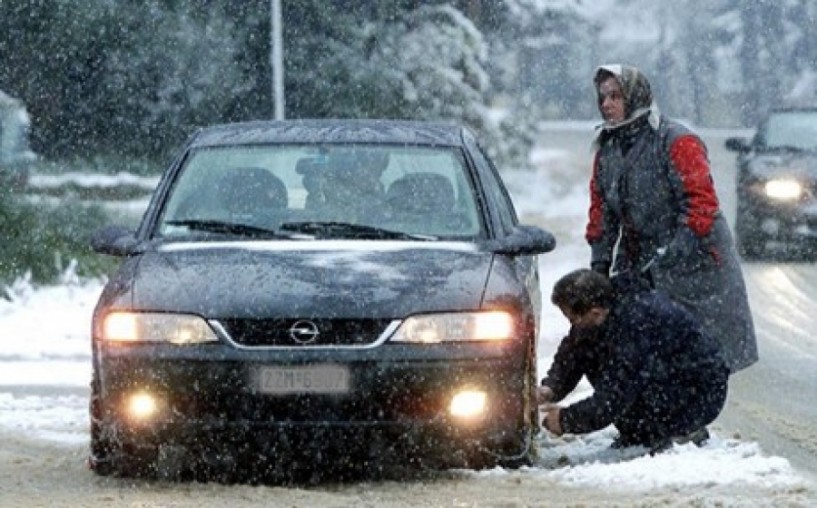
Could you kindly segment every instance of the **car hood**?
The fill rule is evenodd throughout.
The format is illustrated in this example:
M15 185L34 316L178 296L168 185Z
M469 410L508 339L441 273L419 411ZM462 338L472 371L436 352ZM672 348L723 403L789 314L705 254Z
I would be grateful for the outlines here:
M781 177L785 176L797 179L801 181L817 180L817 153L811 152L795 152L791 153L760 154L753 159L749 166L751 171L755 176L763 178Z
M279 316L394 318L418 312L480 308L494 256L467 243L326 241L314 242L295 241L241 242L168 244L143 254L119 302L125 302L129 293L132 307L138 309L196 313L209 318Z

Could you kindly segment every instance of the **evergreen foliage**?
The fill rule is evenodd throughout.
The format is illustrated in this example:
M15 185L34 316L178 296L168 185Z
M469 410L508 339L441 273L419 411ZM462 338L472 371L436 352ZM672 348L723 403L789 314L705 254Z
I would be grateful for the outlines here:
M62 204L57 214L49 206L36 206L24 202L4 191L0 195L0 232L3 240L0 244L0 283L6 284L25 276L35 283L49 283L59 278L72 261L78 261L77 275L94 276L105 274L113 265L113 261L94 254L90 249L88 233L101 227L108 221L103 211L97 207L90 207L77 204Z

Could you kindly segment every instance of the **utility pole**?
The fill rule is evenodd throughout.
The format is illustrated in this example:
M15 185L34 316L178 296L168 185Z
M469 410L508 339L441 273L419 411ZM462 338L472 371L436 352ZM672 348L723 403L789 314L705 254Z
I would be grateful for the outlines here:
M272 74L272 87L273 111L275 120L280 120L284 119L284 92L283 69L283 44L282 29L281 0L271 0L271 27L270 36L271 50L270 54Z

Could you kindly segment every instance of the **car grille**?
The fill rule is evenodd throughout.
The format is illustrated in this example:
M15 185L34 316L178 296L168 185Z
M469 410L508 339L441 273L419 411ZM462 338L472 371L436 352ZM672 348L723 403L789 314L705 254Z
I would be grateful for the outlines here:
M393 320L384 319L227 319L218 321L231 340L239 345L249 347L363 347L375 343L387 329Z

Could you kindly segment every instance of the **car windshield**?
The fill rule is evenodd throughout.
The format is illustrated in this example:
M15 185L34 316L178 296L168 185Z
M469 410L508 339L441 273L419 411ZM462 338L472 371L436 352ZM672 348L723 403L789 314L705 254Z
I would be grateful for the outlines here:
M276 144L203 148L189 153L166 198L157 228L157 236L176 239L240 238L287 239L471 239L479 237L482 227L472 180L461 151L448 147L414 147L383 145L299 145Z
M773 113L767 120L758 133L760 145L767 149L787 149L811 151L817 150L817 110L812 111L790 111Z

